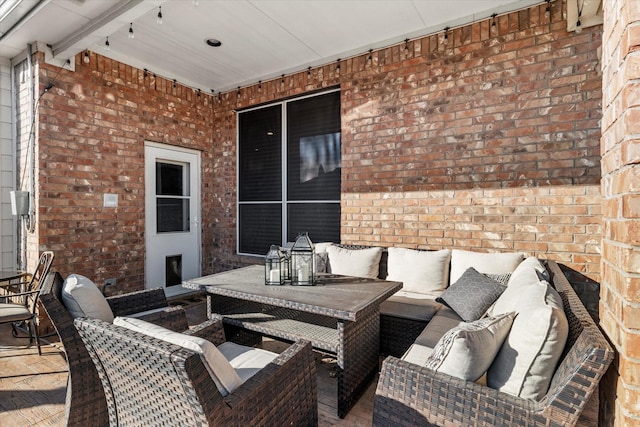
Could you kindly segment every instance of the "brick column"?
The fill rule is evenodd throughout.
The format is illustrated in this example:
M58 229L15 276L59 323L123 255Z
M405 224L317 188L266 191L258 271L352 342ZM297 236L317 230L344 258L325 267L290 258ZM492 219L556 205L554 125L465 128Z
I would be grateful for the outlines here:
M640 425L640 73L640 0L604 0L603 65L603 110L601 147L602 157L602 189L604 232L602 246L602 275L600 309L601 325L618 352L617 357L601 386L601 425L632 426Z

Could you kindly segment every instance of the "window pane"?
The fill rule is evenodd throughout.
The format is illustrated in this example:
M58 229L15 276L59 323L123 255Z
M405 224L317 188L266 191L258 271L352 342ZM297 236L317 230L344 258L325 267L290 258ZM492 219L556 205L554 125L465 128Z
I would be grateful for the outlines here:
M183 178L184 177L183 173L184 165L156 162L156 195L162 195L183 196L184 187Z
M336 203L292 203L288 204L288 223L287 241L294 241L297 235L307 231L312 242L340 242L340 202Z
M252 204L239 206L239 252L249 254L266 255L269 249L272 244L280 244L282 239L281 204Z
M166 198L158 197L156 201L157 205L157 232L186 232L190 230L189 213L189 199L173 198Z
M239 201L276 201L282 199L282 170L281 121L282 109L280 105L242 113L239 117Z
M287 171L288 183L288 200L340 200L341 151L340 96L339 92L332 93L291 102L287 104L287 131L288 139L287 143L288 157Z

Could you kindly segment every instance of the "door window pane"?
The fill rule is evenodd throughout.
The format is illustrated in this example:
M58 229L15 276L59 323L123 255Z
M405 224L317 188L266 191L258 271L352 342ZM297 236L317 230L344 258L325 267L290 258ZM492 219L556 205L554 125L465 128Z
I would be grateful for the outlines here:
M188 180L188 176L185 176L184 165L158 162L156 164L156 195L165 195L180 196L189 195L184 193L185 188L189 188L188 182L183 181Z
M157 232L186 232L190 231L189 212L189 200L182 198L169 198L157 197Z

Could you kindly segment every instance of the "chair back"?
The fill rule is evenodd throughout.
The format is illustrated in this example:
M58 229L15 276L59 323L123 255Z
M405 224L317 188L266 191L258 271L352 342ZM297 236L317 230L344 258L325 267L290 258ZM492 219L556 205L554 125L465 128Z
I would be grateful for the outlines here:
M76 318L74 322L96 366L105 389L110 425L174 425L187 426L220 425L222 421L222 398L203 363L199 354L175 345L96 319ZM205 401L213 399L218 409L206 410L201 403L206 396Z
M82 426L91 425L102 426L108 424L108 416L104 391L95 367L87 350L73 323L73 319L62 302L62 291L64 280L58 272L50 271L43 277L40 295L40 301L58 334L63 345L69 367L69 377L67 386L66 409L66 426Z
M49 271L51 267L52 263L54 259L54 253L51 251L45 251L41 253L37 266L30 279L25 290L30 291L36 288L40 287L42 281Z

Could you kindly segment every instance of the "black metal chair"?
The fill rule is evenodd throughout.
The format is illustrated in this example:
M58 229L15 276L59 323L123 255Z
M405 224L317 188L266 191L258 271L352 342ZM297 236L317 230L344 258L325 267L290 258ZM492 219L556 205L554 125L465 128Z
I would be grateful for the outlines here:
M50 251L45 251L40 256L37 267L29 280L8 285L15 288L18 287L18 292L9 292L2 296L3 302L0 302L0 324L11 323L12 327L12 335L18 338L18 330L16 325L22 322L25 324L28 331L29 345L31 345L35 339L39 355L41 355L41 350L37 325L37 311L38 299L43 279L48 272L54 259L54 254Z

